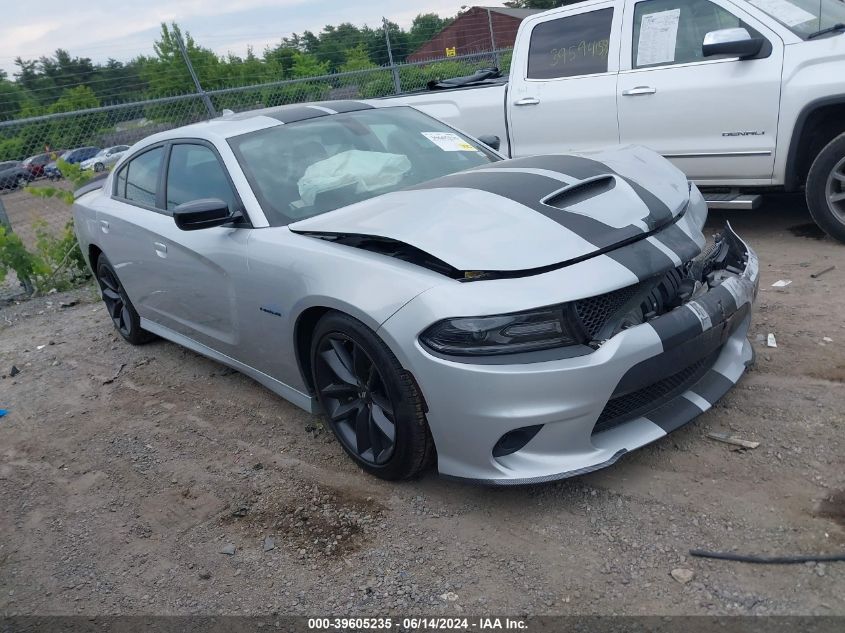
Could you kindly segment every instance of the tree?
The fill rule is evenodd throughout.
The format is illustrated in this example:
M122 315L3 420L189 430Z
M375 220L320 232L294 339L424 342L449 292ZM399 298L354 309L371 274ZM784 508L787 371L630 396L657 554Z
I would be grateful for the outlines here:
M377 68L377 65L370 60L368 52L363 44L358 44L357 46L346 51L345 56L345 60L339 69L342 72L352 72Z
M6 78L4 73L0 80L0 120L5 120L13 118L20 110L25 97L25 93L24 89L14 82L10 81Z
M418 48L423 44L427 42L443 29L452 23L453 19L449 18L441 18L435 13L418 14L413 21L409 31L409 40L410 46L414 49Z
M295 78L308 78L329 74L329 66L328 62L320 61L313 55L296 51L293 58L292 75Z

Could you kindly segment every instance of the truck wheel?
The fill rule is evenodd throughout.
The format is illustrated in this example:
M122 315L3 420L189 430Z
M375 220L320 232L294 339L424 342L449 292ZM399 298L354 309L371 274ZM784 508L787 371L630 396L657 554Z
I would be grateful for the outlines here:
M824 147L816 157L809 171L806 184L806 198L809 210L814 221L830 236L845 243L845 134L841 134Z

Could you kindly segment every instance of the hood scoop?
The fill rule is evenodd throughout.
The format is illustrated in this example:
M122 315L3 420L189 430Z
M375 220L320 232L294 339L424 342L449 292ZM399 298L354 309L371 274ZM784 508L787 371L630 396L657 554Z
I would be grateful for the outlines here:
M615 176L609 175L594 177L566 187L540 200L544 204L564 211L568 208L608 192L615 188L616 184Z

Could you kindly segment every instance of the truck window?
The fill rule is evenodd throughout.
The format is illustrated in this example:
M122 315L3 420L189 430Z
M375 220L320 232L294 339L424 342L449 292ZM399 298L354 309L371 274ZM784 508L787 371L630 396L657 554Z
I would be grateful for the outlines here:
M613 7L556 19L538 24L532 31L529 48L527 78L532 79L550 79L608 72L608 60L609 40L613 15Z
M702 47L705 35L712 31L729 28L744 27L754 37L760 37L759 33L730 12L708 0L646 0L635 5L633 31L632 68L638 68L704 61ZM705 59L717 59L712 56Z

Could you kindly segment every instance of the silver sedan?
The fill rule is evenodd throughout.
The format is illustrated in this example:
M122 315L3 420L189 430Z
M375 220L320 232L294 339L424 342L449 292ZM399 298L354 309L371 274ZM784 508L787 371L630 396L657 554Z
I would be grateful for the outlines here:
M661 438L707 410L739 380L753 354L746 336L758 282L758 258L728 226L707 246L702 231L708 210L696 187L662 157L638 147L507 160L489 146L409 107L378 107L354 101L335 101L234 114L152 136L130 148L108 177L79 191L74 210L76 231L117 331L130 343L143 344L158 335L235 368L307 411L324 414L344 450L365 470L384 479L409 478L434 463L441 474L456 478L508 485L568 477L610 465L627 452Z

